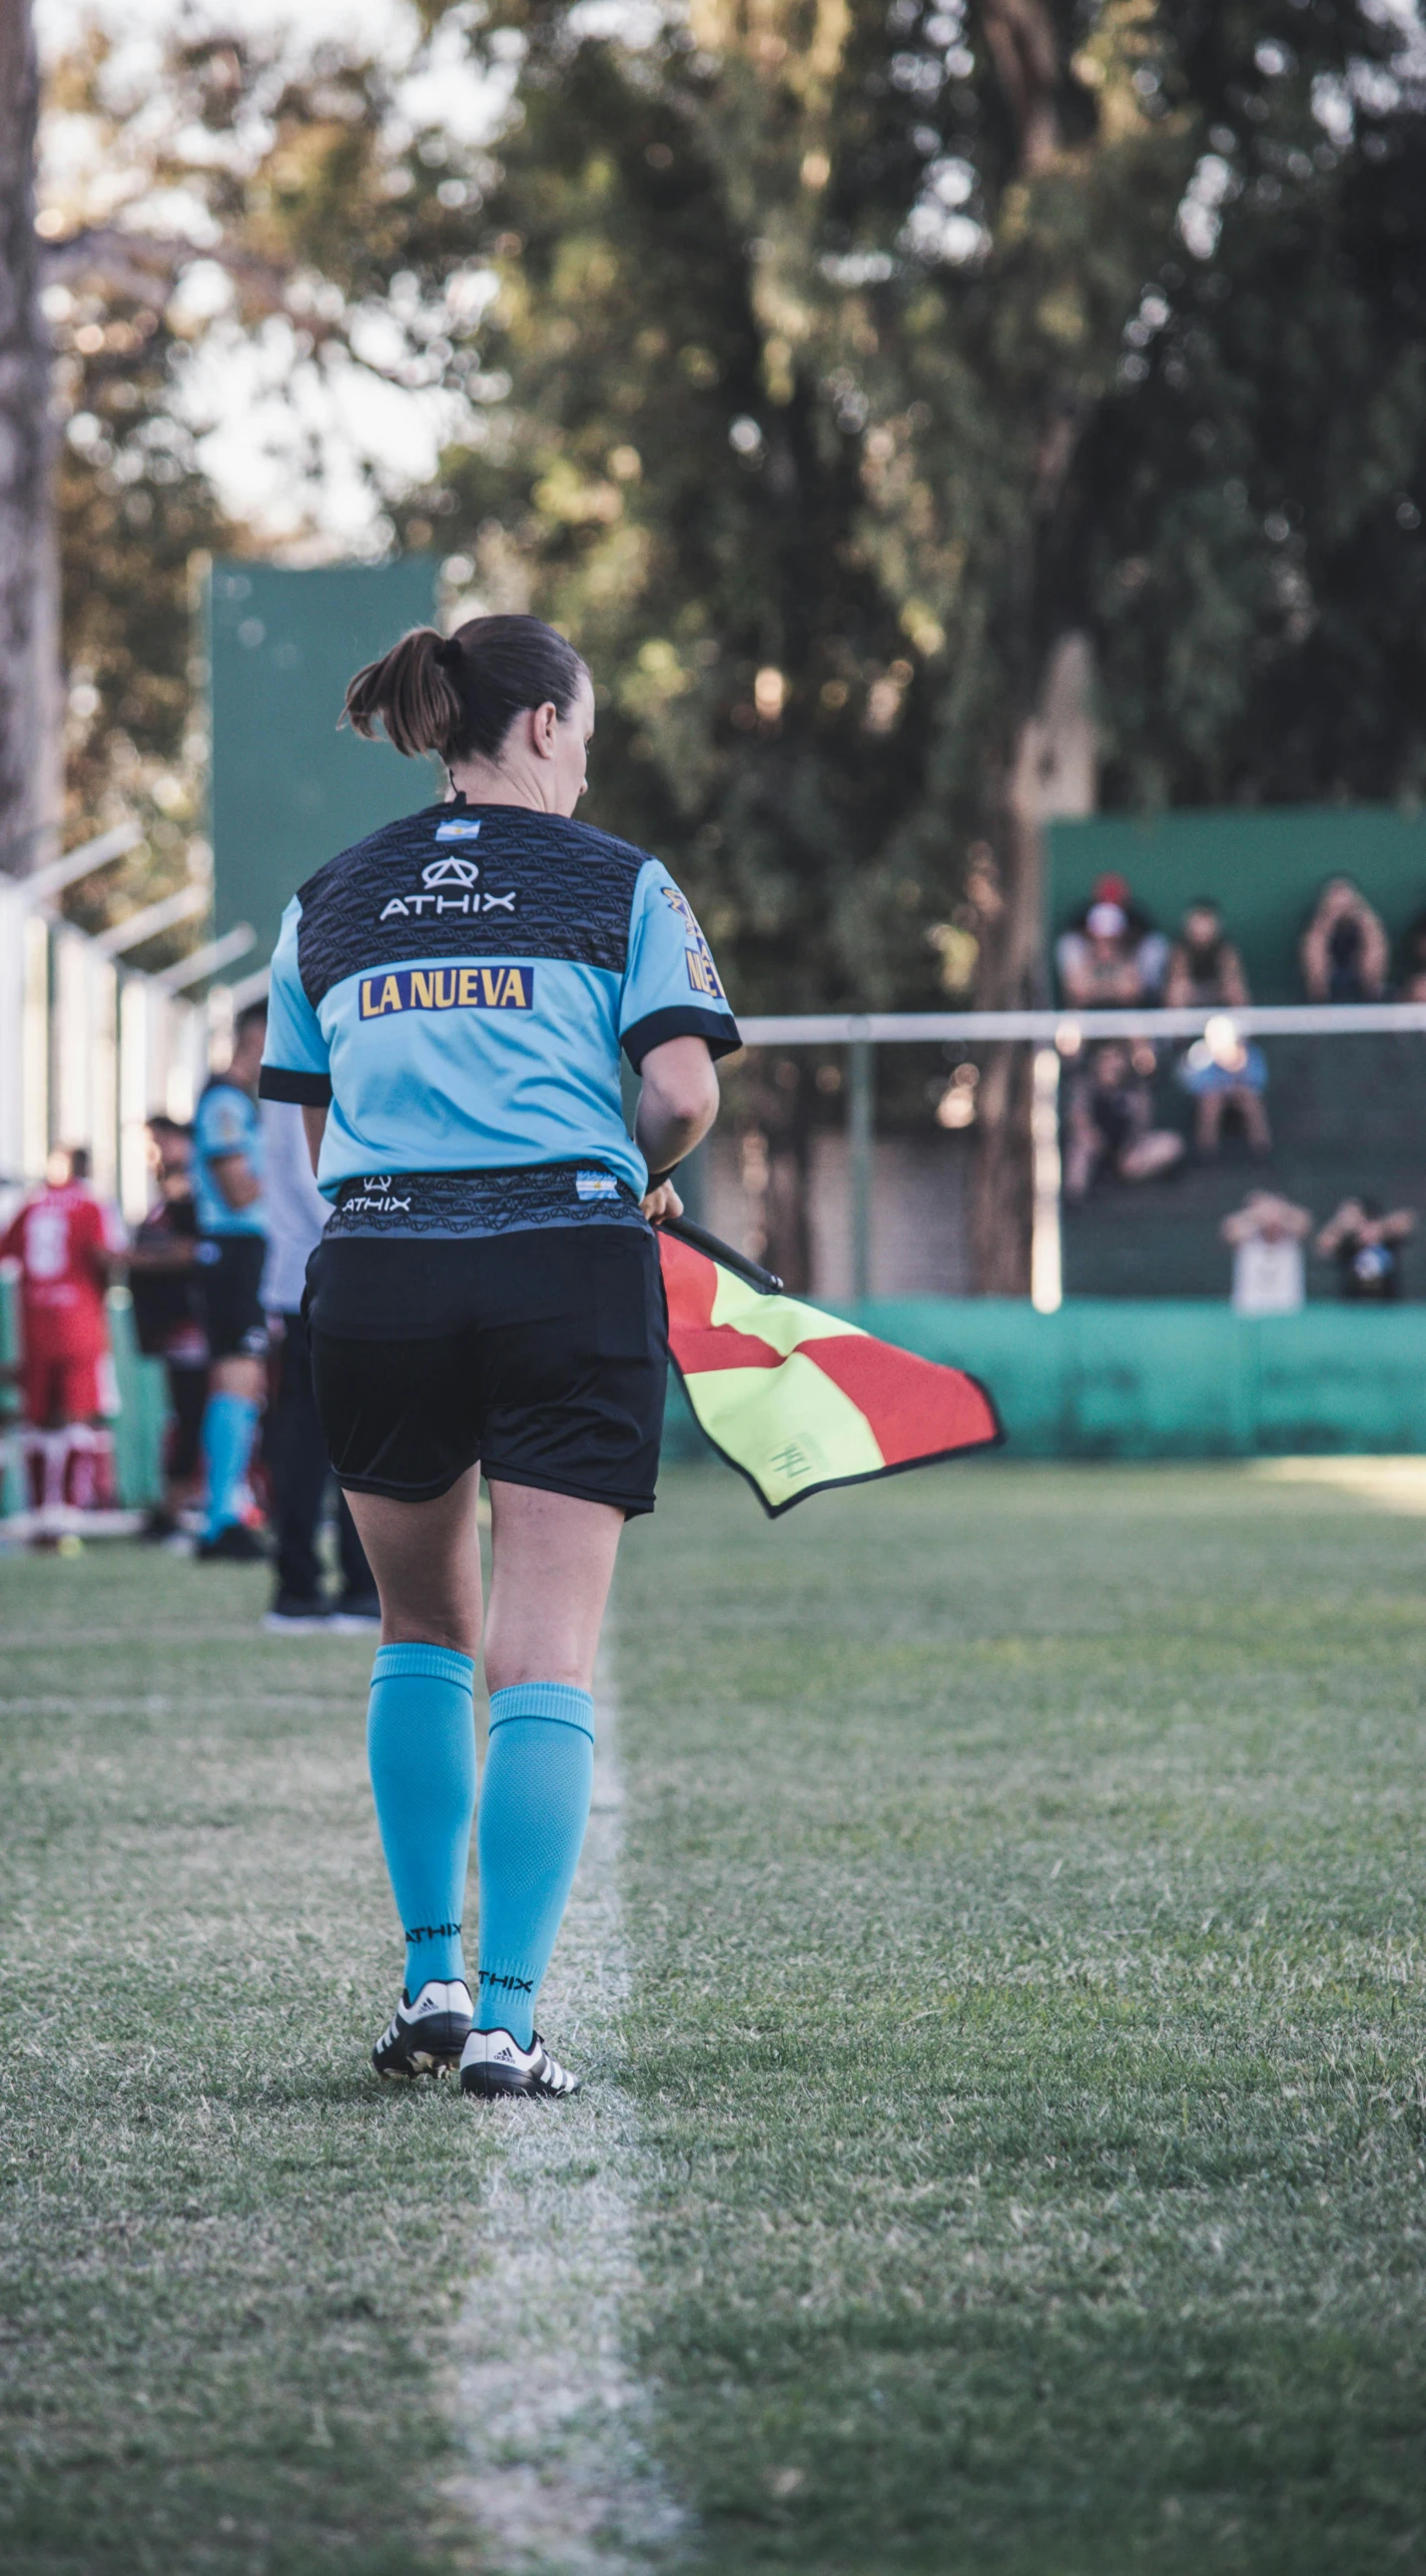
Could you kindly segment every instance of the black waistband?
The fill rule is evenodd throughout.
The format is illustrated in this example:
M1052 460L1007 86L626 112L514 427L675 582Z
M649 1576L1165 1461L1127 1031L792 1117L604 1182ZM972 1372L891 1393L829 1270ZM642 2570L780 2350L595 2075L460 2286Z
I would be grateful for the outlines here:
M344 1181L325 1231L325 1240L358 1236L398 1239L462 1238L585 1224L644 1224L636 1199L626 1183L596 1165L570 1163L491 1171L407 1174L380 1172Z

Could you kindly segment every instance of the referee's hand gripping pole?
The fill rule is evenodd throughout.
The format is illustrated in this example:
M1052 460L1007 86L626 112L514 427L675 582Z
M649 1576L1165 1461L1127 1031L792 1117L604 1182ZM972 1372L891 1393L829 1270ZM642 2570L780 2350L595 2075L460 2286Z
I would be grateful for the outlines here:
M683 1217L683 1203L673 1183L671 1172L649 1174L649 1185L640 1203L641 1213L651 1225L665 1225Z

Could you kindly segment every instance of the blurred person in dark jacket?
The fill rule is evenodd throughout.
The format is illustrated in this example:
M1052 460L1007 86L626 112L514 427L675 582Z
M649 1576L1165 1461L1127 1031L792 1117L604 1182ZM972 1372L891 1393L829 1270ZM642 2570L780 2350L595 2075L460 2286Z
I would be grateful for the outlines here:
M129 1273L136 1335L141 1352L164 1362L170 1413L163 1458L164 1492L162 1504L149 1512L143 1535L152 1540L166 1540L179 1530L181 1513L198 1501L201 1482L200 1434L207 1393L209 1355L200 1270L193 1257L198 1231L191 1179L192 1130L163 1114L148 1121L149 1159L157 1197L132 1236Z
M1341 1298L1351 1302L1398 1302L1403 1294L1401 1246L1415 1229L1416 1217L1407 1207L1384 1213L1375 1199L1363 1193L1346 1198L1317 1235L1314 1249L1320 1258L1336 1260Z

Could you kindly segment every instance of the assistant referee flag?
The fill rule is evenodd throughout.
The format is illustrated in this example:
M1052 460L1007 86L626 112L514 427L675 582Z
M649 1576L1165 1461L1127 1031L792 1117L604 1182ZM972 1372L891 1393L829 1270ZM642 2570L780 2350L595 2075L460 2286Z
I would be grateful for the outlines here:
M698 1229L663 1226L657 1230L668 1307L670 1351L698 1426L716 1449L753 1485L770 1517L829 1487L856 1483L1001 1442L1004 1436L992 1398L973 1376L883 1343L862 1330L754 1281L753 1267L702 1249L689 1239Z

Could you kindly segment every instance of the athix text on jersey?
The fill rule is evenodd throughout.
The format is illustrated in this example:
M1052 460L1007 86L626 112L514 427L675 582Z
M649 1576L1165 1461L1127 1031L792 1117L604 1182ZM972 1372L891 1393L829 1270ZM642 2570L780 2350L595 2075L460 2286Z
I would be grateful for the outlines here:
M517 901L516 889L494 892L479 887L480 868L474 859L447 853L427 863L421 870L422 891L390 896L378 916L379 922L423 916L427 911L437 915L448 913L471 915L496 911L515 912Z

